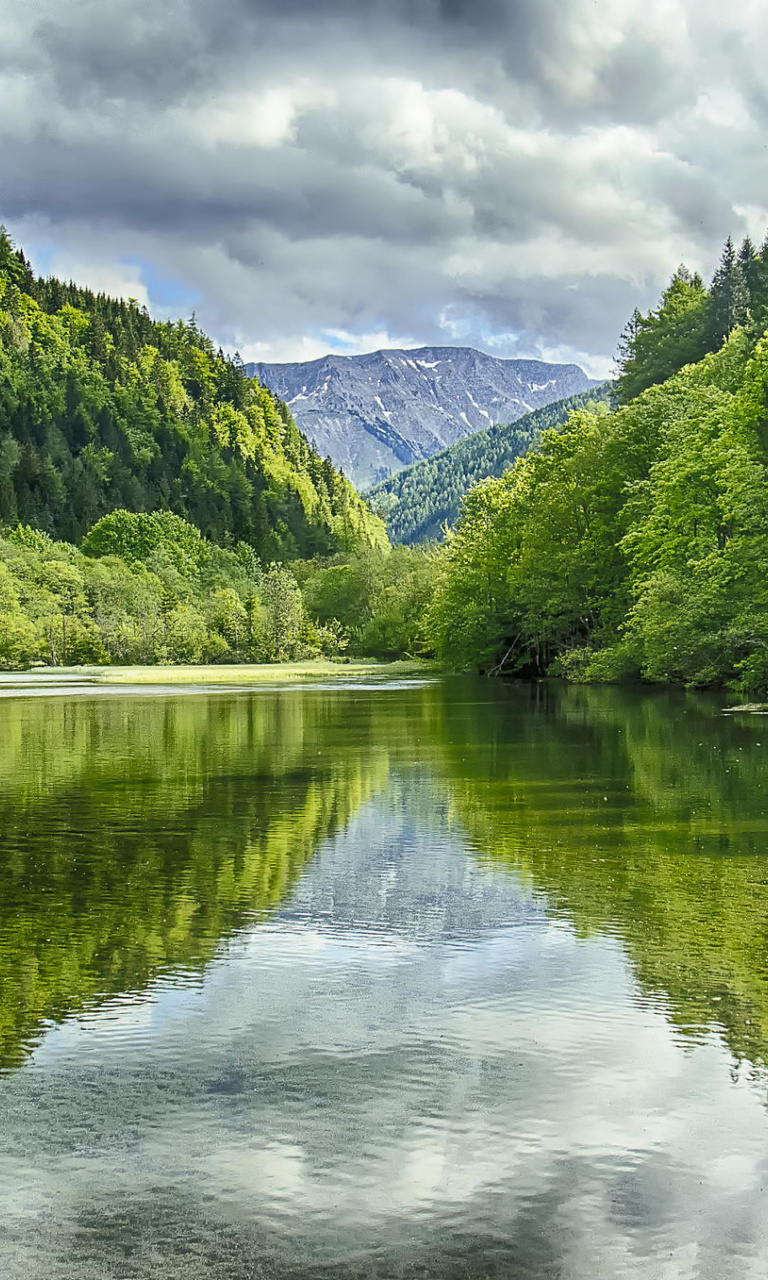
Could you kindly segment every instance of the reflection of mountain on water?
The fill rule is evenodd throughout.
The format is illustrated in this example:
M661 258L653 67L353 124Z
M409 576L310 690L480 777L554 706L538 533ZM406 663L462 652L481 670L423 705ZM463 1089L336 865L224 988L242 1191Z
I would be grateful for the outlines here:
M0 752L0 814L4 821L0 950L6 1007L22 1010L6 1027L6 1061L17 1061L43 1018L91 1006L45 1036L28 1068L2 1076L0 1271L11 1280L162 1276L166 1280L356 1280L397 1277L644 1280L693 1274L725 1280L766 1275L768 1112L724 1044L693 1027L722 1025L731 1048L757 1062L765 1052L763 857L758 852L765 778L759 726L719 719L707 701L462 681L392 693L361 690L162 700L13 704ZM180 980L176 969L206 965L199 982Z
M351 702L345 694L275 696L264 694L248 698L19 700L4 707L0 760L0 1067L18 1064L36 1035L41 1019L58 1019L90 1000L141 988L155 975L174 966L197 967L210 959L220 939L247 919L259 919L281 901L321 840L336 830L387 775L386 747L376 729L375 703Z
M256 928L243 930L213 959L198 990L154 983L151 1000L97 1012L82 1032L72 1020L45 1041L31 1071L12 1072L4 1082L3 1135L9 1151L24 1151L26 1171L8 1190L5 1221L17 1240L9 1280L25 1280L30 1258L49 1280L71 1280L73 1256L82 1280L120 1274L182 1280L374 1280L420 1276L441 1280L534 1280L656 1277L655 1259L672 1259L669 1276L682 1275L695 1246L702 1276L741 1280L764 1246L766 1117L756 1092L731 1083L727 1051L713 1042L700 1055L683 1053L660 1009L638 999L618 941L578 938L573 928L547 919L540 900L507 867L468 856L460 831L429 774L402 751L402 766L319 851L284 907ZM59 1214L30 1221L29 1202L61 1205ZM737 1158L739 1178L724 1184L720 1162ZM735 1223L739 1248L726 1263Z
M475 699L446 700L443 729L444 765L459 818L482 856L514 868L584 935L604 931L622 940L644 991L666 994L668 1015L688 1035L710 1025L721 1029L735 1057L765 1066L768 1057L768 731L763 720L722 716L719 703L701 697L538 685L488 689L478 684Z
M768 1059L768 866L768 734L763 721L722 717L717 704L695 697L461 680L393 692L358 689L175 699L76 698L6 702L0 749L0 1067L20 1062L42 1019L58 1019L88 1001L143 988L156 973L207 963L222 938L286 900L308 859L386 780L390 841L382 853L374 828L342 873L303 881L289 913L338 930L345 918L361 928L412 938L461 937L493 927L499 901L463 856L467 832L479 857L514 867L537 894L519 910L540 913L542 897L583 933L608 932L622 939L645 991L666 993L669 1016L683 1029L722 1025L734 1055L758 1064ZM337 842L323 857L346 858L344 841Z
M339 835L321 851L312 875L301 880L280 918L339 935L354 931L417 944L432 942L464 944L510 923L529 923L543 918L544 908L524 887L516 894L496 878L481 874L467 855L464 827L451 810L442 779L411 761L405 770L391 770L385 800L373 801L358 813L352 832Z

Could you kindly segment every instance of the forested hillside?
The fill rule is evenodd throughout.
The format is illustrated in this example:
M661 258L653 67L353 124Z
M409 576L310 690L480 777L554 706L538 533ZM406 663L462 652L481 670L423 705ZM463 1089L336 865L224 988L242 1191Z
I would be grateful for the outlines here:
M491 427L469 436L430 458L419 462L369 490L366 495L372 506L386 522L389 535L394 542L410 544L441 538L444 523L453 524L457 517L462 499L471 486L482 479L499 475L518 457L525 453L545 430L561 425L572 411L595 402L609 402L612 388L607 383L535 410L511 423Z
M747 240L737 254L729 239L710 288L680 268L655 312L634 316L622 339L618 393L623 407L613 414L577 411L563 430L545 432L539 447L517 461L501 478L484 481L467 494L455 534L447 545L428 630L442 657L455 665L502 672L564 674L579 681L635 677L703 686L727 683L755 693L768 693L768 337L762 335L768 312L768 244L758 254Z
M53 666L104 663L131 664L219 662L270 662L337 654L347 641L339 624L318 625L308 616L294 575L281 563L262 568L252 548L243 542L229 550L205 540L196 528L169 512L150 514L118 511L107 514L87 533L80 549L22 525L0 537L0 668L15 669L39 661Z
M19 522L75 544L100 517L115 509L134 511L168 510L185 519L216 544L246 542L265 561L386 544L384 529L345 479L305 441L286 406L244 374L242 366L217 350L193 322L157 323L141 307L52 279L35 278L24 256L0 228L0 522L10 526Z

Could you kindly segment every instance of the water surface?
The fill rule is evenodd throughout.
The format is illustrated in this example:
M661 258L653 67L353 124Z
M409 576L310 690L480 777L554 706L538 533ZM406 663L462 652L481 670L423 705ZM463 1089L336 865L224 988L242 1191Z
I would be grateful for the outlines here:
M461 680L231 692L57 690L57 697L5 697L0 710L0 1272L7 1280L218 1280L379 1277L741 1280L768 1275L768 847L768 723L758 717L723 717L716 699Z

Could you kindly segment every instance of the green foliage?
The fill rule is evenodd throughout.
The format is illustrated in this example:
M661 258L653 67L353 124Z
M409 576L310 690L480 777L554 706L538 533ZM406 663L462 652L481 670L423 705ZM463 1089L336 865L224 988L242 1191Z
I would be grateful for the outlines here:
M31 622L18 611L0 613L0 668L5 669L17 669L26 667L37 657L40 647L38 634Z
M747 239L737 252L729 238L710 288L680 267L655 312L634 315L622 338L616 397L622 408L603 419L590 412L573 413L561 433L545 432L538 446L499 479L486 481L468 494L454 535L449 538L426 632L440 655L455 666L494 671L563 675L574 681L614 681L633 677L703 686L728 684L754 695L768 695L768 427L768 337L759 336L768 319L768 239L758 253Z
M86 535L79 549L22 525L0 537L0 668L19 669L37 661L52 665L230 662L281 662L341 655L350 645L353 655L389 658L426 652L425 623L436 580L437 564L434 551L404 547L295 562L289 567L276 561L263 570L249 547L222 548L202 537L197 529L170 513L151 514L116 511L102 518Z
M745 325L749 319L751 299L748 278L754 281L754 286L759 289L760 277L758 272L753 272L755 257L750 241L745 241L738 256L730 235L724 247L720 262L712 280L707 309L707 326L710 349L717 349L734 328Z
M427 630L439 654L454 665L511 672L562 674L577 680L615 680L630 676L702 686L732 683L752 693L768 693L768 451L768 338L755 343L745 331L736 329L720 351L683 370L612 415L576 412L562 431L545 433L540 445L498 480L488 480L467 495L456 531L447 544Z
M0 667L13 670L37 661L55 665L103 663L173 663L274 661L336 654L345 649L346 637L338 628L317 626L308 617L296 579L284 565L274 564L264 573L247 547L224 549L203 538L197 529L170 513L148 514L117 511L103 517L85 537L81 550L22 525L0 539Z
M685 365L699 360L720 342L712 343L707 293L700 276L691 274L681 265L664 292L659 307L645 316L636 310L622 334L619 350L620 374L615 388L619 403L626 404L648 387L663 382Z
M270 660L280 662L295 660L303 655L302 644L302 634L305 614L301 591L293 575L280 565L274 563L264 577L262 589L262 597L264 608L264 633Z
M622 531L614 492L622 436L611 417L583 410L572 415L564 430L545 433L538 448L520 460L500 478L485 481L468 493L456 531L446 544L442 577L432 607L428 629L439 653L453 665L544 674L553 658L567 648L583 644L588 636L608 629L616 611L616 595L621 589L621 560L616 545Z
M472 485L485 478L499 475L537 441L545 430L563 424L571 411L595 403L608 402L611 395L610 383L600 386L536 410L507 425L495 426L473 434L430 458L414 464L371 489L367 495L373 508L385 520L390 538L395 542L410 544L441 538L444 525L454 524L463 498Z
M748 236L737 251L729 236L708 291L699 274L691 274L685 266L680 266L663 294L658 308L644 315L636 308L619 342L616 398L619 404L627 404L650 386L662 383L686 365L698 362L708 353L717 351L736 327L743 327L756 339L768 326L768 237L758 253Z
M185 553L193 559L199 557L202 539L198 530L170 512L147 514L117 510L101 518L87 534L82 543L82 550L88 555L100 557L114 555L132 563L145 560L159 547L164 546Z
M161 510L180 516L213 543L247 542L264 561L386 545L384 529L345 478L317 454L298 429L286 406L245 375L241 364L216 350L194 322L158 323L134 303L116 300L54 279L35 279L24 257L0 227L0 521L10 526L18 522L76 544L101 517L120 509L133 513ZM117 527L111 528L115 547L122 547Z
M341 628L343 636L349 637L350 651L357 655L389 658L405 655L423 655L431 652L431 644L426 635L426 622L438 575L438 557L430 548L397 546L387 555L373 551L351 558L336 557L333 561L298 563L292 566L301 584L307 610L323 627Z

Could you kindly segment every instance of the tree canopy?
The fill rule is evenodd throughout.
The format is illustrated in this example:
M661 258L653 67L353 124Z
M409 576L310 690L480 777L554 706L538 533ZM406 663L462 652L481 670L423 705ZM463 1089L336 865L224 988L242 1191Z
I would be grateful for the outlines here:
M106 514L87 534L80 549L22 525L0 537L0 668L15 669L38 661L49 665L282 661L341 653L347 644L340 625L325 626L310 619L294 574L281 562L262 567L248 543L224 549L204 538L196 528L171 513L133 513L122 510Z
M498 479L487 480L467 494L455 534L449 541L428 630L441 655L454 665L532 674L564 674L578 680L634 677L698 685L730 683L754 692L768 690L768 613L764 572L768 557L768 336L755 342L745 330L736 328L719 351L650 388L612 415L579 410L562 431L545 433L539 446Z
M636 308L621 336L617 357L618 373L615 396L620 404L627 404L648 387L662 383L687 364L696 363L708 353L716 351L736 327L744 327L756 338L768 325L768 235L759 253L748 236L737 251L729 236L708 290L699 274L690 272L683 264L676 270L657 307L644 315Z
M329 459L322 460L297 427L286 405L246 375L241 363L216 349L194 321L156 322L136 302L119 300L55 279L36 278L25 257L0 228L0 523L27 525L76 544L98 519L117 508L135 512L166 510L186 520L215 544L248 543L265 562L387 544L383 526Z

